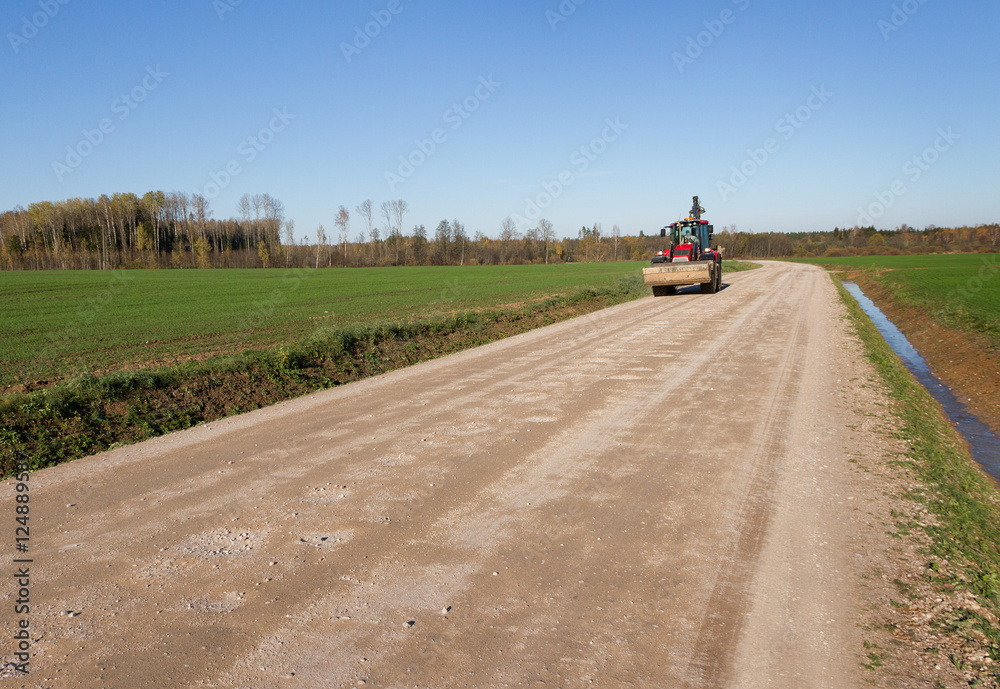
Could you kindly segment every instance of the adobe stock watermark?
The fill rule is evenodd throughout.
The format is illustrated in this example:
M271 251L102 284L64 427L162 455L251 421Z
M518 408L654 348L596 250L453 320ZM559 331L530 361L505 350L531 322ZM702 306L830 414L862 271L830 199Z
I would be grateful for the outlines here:
M885 41L888 41L892 35L900 30L911 18L917 14L920 10L929 0L906 0L900 4L893 4L891 13L888 21L883 19L878 20L877 25Z
M238 325L239 329L260 327L273 315L276 309L282 305L296 292L302 287L303 283L311 277L317 269L308 267L285 270L281 278L281 286L274 288L266 299L256 302L239 320Z
M366 23L363 27L359 25L354 27L354 36L352 42L342 42L339 47L348 65L367 48L392 22L395 17L402 13L404 9L401 0L390 0L384 9L370 12L374 20Z
M524 212L511 218L520 227L529 227L542 218L544 214L562 195L571 186L596 162L601 155L628 130L629 126L621 122L620 117L606 119L601 134L572 153L569 159L570 167L561 171L551 179L543 182L541 191L532 198L526 198Z
M439 127L432 130L426 138L422 138L414 140L414 147L409 153L399 156L396 171L385 171L385 179L391 192L414 175L417 169L427 162L441 146L448 142L449 134L459 131L465 123L485 102L489 100L503 84L495 81L492 74L487 77L480 77L479 82L472 93L459 103L455 103L444 112L442 119L447 128Z
M235 11L243 2L243 0L213 0L213 7L220 21L224 21L227 14Z
M747 150L747 157L742 163L731 167L731 174L728 181L718 180L716 187L724 202L728 202L729 198L746 185L781 149L781 141L772 137L765 140L759 148ZM775 131L786 142L792 139L813 116L827 104L834 94L826 89L825 84L818 87L813 86L810 94L802 105L778 119L774 126Z
M671 55L679 73L683 74L685 68L693 63L723 35L727 26L732 25L736 20L739 14L728 8L721 11L718 18L703 21L704 29L693 36L688 36L685 47L683 52L676 51ZM751 6L751 0L731 0L737 7L740 12L746 11Z
M58 15L62 7L69 4L70 0L39 0L38 4L39 10L30 15L21 17L22 23L19 33L8 32L7 38L15 54L17 54L22 46L27 45L54 18Z
M103 290L96 295L87 299L76 310L71 321L59 330L51 331L46 334L47 341L43 348L35 353L34 357L37 361L49 362L66 356L71 343L79 340L95 320L115 318L113 306L118 297L131 287L135 279L134 274L126 270L116 270L110 272L109 278Z
M76 170L116 129L116 121L110 117L100 119L95 128L82 130L82 138L74 145L66 145L66 157L61 161L52 161L52 167L58 181L62 182L65 176ZM170 74L157 67L147 67L145 75L137 85L113 101L110 107L112 114L117 115L117 122L125 121L131 114Z
M567 21L577 11L578 7L586 2L586 0L562 0L556 10L546 10L545 17L549 24L552 31L556 31L561 24Z
M981 264L976 275L968 279L965 285L951 290L947 293L946 300L950 302L965 302L983 290L1000 272L1000 263L997 259L997 254L992 254L988 260L986 256L981 257Z
M906 180L911 184L915 184L940 160L941 156L950 150L961 137L953 131L952 126L946 129L939 128L934 142L921 153L914 156L902 166L902 178L897 178L885 189L874 193L875 202L870 203L866 208L858 207L857 226L864 227L874 225L874 221L880 218L895 205L898 199L909 192Z
M236 151L238 157L228 161L222 170L209 172L210 181L201 190L202 195L209 200L213 200L232 183L233 179L244 172L244 166L253 162L262 151L274 141L279 133L283 132L296 116L288 112L287 107L280 109L276 108L272 110L273 115L266 126L262 127L256 134L248 137L239 144Z
M445 280L445 287L442 289L439 301L446 302L452 302L459 299L468 291L468 287L460 283L457 277L454 280Z

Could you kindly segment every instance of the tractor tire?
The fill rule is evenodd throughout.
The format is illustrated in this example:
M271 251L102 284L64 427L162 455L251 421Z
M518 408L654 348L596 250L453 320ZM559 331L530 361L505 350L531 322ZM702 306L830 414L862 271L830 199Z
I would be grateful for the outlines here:
M671 295L676 293L676 286L670 285L654 285L652 288L654 297L659 297Z
M701 293L704 294L715 294L717 290L718 277L713 277L712 281L708 283L700 283Z
M721 262L718 267L717 274L717 291L721 291L723 286L722 283L722 275Z

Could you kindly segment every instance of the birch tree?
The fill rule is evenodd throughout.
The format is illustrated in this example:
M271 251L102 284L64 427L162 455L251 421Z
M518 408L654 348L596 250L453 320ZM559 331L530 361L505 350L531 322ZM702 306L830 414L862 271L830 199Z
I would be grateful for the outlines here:
M555 236L553 229L553 224L543 217L539 222L538 226L541 238L544 243L545 253L545 263L549 264L549 247Z
M316 228L317 242L317 246L315 262L315 266L318 270L321 249L326 241L326 235L324 226L321 224Z
M345 268L347 265L348 232L349 233L350 218L348 210L341 204L335 222L341 236L343 247L343 255Z
M371 249L374 250L375 242L373 218L373 202L369 199L364 201L356 207L356 211L361 218L365 225L367 239L370 244Z

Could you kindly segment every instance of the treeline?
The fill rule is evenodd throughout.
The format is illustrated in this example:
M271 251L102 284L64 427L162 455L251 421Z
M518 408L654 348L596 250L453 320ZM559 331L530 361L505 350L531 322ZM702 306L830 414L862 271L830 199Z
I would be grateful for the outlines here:
M284 213L282 203L268 194L243 195L238 205L239 219L213 220L209 202L203 195L174 192L151 191L140 197L131 193L103 195L98 199L73 198L64 201L32 203L27 209L20 207L0 214L0 266L6 269L105 269L125 267L211 267L219 264L213 257L225 254L232 258L232 264L250 268L259 264L258 248L279 245Z
M1000 252L1000 224L989 224L972 227L939 228L931 226L921 231L904 225L891 230L880 230L873 227L836 228L827 232L779 233L755 233L739 232L732 226L715 236L727 256L753 258L814 257L830 257L860 255L884 255L988 252Z
M368 199L351 211L341 205L329 231L322 225L298 238L294 221L284 217L283 203L268 194L244 194L237 206L238 218L215 219L208 199L199 194L153 191L140 196L129 193L37 203L0 213L0 269L15 270L45 269L331 267L439 265L484 265L586 261L644 260L662 243L646 237L622 237L618 226L606 234L599 223L580 229L575 238L557 239L552 224L542 218L536 227L521 231L510 217L501 221L496 238L479 231L470 234L461 220L442 220L432 229L419 225L406 232L403 227L410 208L405 200L386 201L377 207Z
M294 221L285 217L283 203L268 194L245 194L237 203L237 218L215 219L207 198L197 193L150 191L141 197L127 193L91 199L75 198L57 202L40 202L0 213L0 270L48 269L330 267L441 265L477 265L646 260L665 245L658 233L623 236L617 225L607 233L599 222L577 230L574 236L558 238L553 224L542 218L535 227L521 231L509 216L500 223L495 238L477 230L471 234L460 220L442 220L431 230L422 225L403 231L409 208L404 200L386 201L377 207L368 199L352 211L340 205L330 232L322 225L296 239ZM776 258L794 256L1000 251L1000 224L973 227L913 229L905 225L891 230L858 227L808 233L741 232L733 224L716 233L715 241L729 258Z

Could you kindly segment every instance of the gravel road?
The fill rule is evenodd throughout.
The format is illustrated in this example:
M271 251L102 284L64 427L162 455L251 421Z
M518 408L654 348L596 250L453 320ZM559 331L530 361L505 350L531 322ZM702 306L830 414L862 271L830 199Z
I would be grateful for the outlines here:
M728 276L722 293L639 300L418 366L36 473L31 477L32 667L27 681L6 674L1 686L162 687L850 687L863 685L859 620L866 603L860 577L871 540L851 455L871 442L845 389L863 370L833 285L824 271L803 265L766 264L762 269ZM16 590L11 583L0 590L6 620ZM0 484L0 505L13 505L13 483Z

